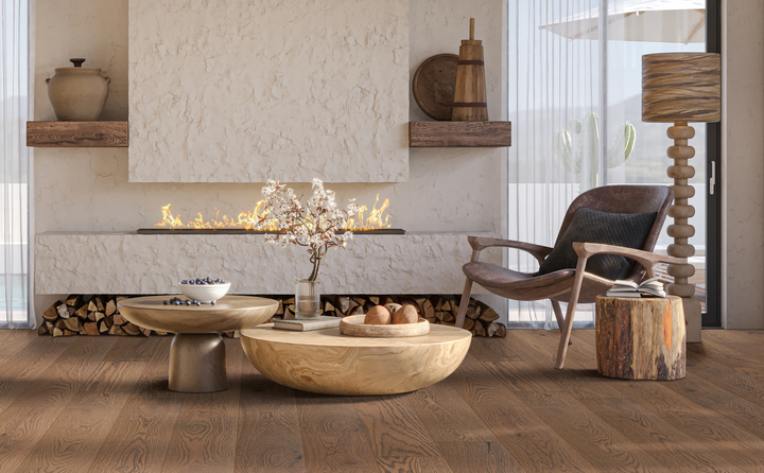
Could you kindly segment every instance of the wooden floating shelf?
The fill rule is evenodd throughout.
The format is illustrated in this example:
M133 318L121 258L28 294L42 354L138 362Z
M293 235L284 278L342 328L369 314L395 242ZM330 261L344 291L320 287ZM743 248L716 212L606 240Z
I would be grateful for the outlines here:
M67 122L63 121L29 121L27 125L27 147L47 147L51 148L60 147L128 147L128 121Z
M429 121L409 123L409 142L411 148L446 147L511 147L511 123L500 121L478 122Z

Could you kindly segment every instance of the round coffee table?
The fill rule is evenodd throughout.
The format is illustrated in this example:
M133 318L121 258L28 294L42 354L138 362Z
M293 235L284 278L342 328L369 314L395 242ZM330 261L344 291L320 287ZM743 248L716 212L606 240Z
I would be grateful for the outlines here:
M432 325L430 334L415 337L385 338L354 337L341 335L338 328L333 328L309 332L293 332L273 329L270 324L241 331L241 344L250 361L259 372L272 381L295 389L322 394L349 395L383 395L410 392L432 385L444 379L456 370L465 357L471 342L471 333L465 330L441 325Z
M171 346L168 388L173 391L186 392L213 392L227 389L227 379L225 367L225 347L220 332L255 327L270 320L278 308L278 302L270 299L240 296L227 296L221 299L214 305L166 305L162 303L174 296L151 296L127 299L119 302L118 307L121 315L135 325L151 330L175 333Z

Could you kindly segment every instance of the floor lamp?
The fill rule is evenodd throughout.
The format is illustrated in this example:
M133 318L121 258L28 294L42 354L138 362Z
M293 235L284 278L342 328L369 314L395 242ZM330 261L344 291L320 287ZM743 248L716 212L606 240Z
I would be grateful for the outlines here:
M695 156L695 149L687 143L696 133L690 122L719 122L721 110L721 86L720 55L715 53L662 53L642 56L642 121L673 123L668 130L668 137L674 140L674 144L668 148L667 154L674 162L668 169L667 175L674 179L675 202L668 212L675 222L668 227L668 234L675 240L668 248L668 255L683 258L691 258L695 253L695 247L688 242L695 234L695 227L688 222L695 213L695 208L688 202L695 192L689 181L695 174L695 169L688 161ZM686 340L700 342L701 306L699 301L694 299L695 285L688 281L695 273L694 265L688 263L672 265L667 269L675 282L668 287L668 293L683 298L688 327Z

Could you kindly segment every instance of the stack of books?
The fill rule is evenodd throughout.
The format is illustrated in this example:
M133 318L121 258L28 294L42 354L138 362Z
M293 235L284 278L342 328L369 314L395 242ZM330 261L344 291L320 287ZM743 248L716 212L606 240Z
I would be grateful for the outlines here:
M321 316L310 319L297 319L289 320L273 319L273 329L305 332L306 331L312 331L330 328L339 327L341 319L340 317Z
M666 298L666 293L662 283L657 276L638 283L628 280L616 280L614 285L608 290L606 295L610 297L631 298L650 297Z

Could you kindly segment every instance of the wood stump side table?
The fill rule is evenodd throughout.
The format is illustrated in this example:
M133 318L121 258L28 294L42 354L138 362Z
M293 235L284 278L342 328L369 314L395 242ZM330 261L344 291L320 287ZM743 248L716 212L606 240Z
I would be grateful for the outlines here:
M596 348L598 372L607 377L635 380L675 380L684 378L686 374L686 330L682 299L675 296L664 298L630 298L596 297Z
M120 301L118 305L120 314L132 323L144 328L159 331L175 333L171 347L168 380L168 388L173 391L184 392L212 392L224 390L228 387L225 365L225 346L220 332L252 328L270 320L278 308L278 302L270 299L240 296L227 296L221 299L214 305L166 305L162 303L173 297L168 295L132 298Z

